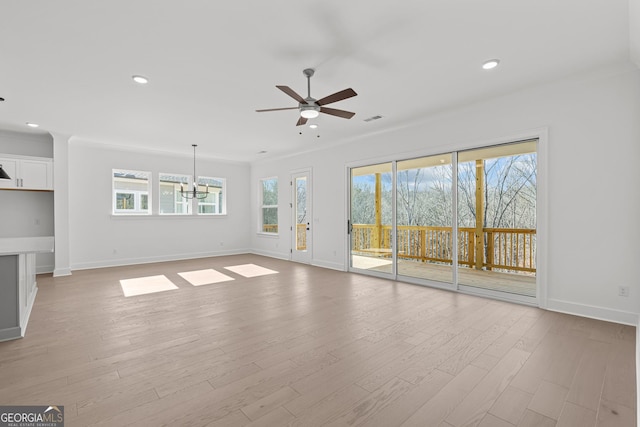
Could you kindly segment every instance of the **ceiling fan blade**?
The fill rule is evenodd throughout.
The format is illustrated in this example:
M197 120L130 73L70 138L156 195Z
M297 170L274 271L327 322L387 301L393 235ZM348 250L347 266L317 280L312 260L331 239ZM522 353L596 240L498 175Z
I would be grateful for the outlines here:
M321 106L325 105L346 99L352 97L357 96L357 93L353 89L349 88L333 94L325 97L317 101L316 100L316 104Z
M276 87L294 99L300 103L304 104L308 103L299 95L293 90L287 86L284 86L276 85Z
M355 114L356 113L343 110L336 109L324 107L320 107L320 112L323 113L343 118L348 119L349 119L355 115Z
M296 124L296 126L306 125L308 119L303 117L300 117Z
M268 109L254 110L257 112L264 112L275 111L288 110L297 109L300 107L288 107L284 108L280 108Z

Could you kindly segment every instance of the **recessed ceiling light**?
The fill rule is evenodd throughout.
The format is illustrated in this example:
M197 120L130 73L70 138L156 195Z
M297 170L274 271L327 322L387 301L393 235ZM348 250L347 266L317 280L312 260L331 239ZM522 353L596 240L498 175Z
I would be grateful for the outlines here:
M483 63L482 68L486 70L489 70L494 68L497 67L500 61L501 60L496 59L492 59Z
M36 128L40 126L39 125L35 123L27 122L26 125L32 128Z
M149 80L148 79L147 77L139 75L133 75L132 78L136 83L141 84L147 84Z
M318 125L317 124L311 124L308 126L312 129L314 129L318 128Z

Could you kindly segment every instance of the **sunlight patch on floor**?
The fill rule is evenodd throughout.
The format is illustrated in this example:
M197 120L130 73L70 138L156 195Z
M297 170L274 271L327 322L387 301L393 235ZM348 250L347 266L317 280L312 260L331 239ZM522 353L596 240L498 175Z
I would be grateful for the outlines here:
M231 277L217 271L213 269L207 269L201 270L178 273L182 278L186 280L194 286L198 286L218 283L222 282L236 280Z
M177 289L179 288L164 275L159 275L157 276L152 276L130 279L119 280L125 297L141 295Z
M242 276L247 278L254 277L272 274L277 274L279 272L253 264L246 264L242 265L224 267L224 268Z
M360 269L367 269L379 267L388 265L392 264L392 260L382 258L361 256L356 255L352 255L352 267Z

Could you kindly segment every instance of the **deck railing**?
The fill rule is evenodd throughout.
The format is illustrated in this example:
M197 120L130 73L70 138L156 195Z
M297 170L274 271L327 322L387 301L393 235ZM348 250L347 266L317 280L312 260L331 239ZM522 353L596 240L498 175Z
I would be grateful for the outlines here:
M306 240L307 236L306 229L307 225L306 224L302 224L298 223L296 227L297 228L296 233L296 249L299 250L306 250Z
M278 224L263 224L262 227L262 231L266 233L277 233L278 231Z
M536 229L496 228L484 228L484 245L482 267L488 270L502 270L534 273L536 269L535 253L536 249ZM397 226L398 259L410 259L448 264L452 263L453 232L451 227L403 226ZM378 226L371 224L353 224L352 238L352 251L381 256L391 256L392 227L388 225ZM475 228L458 228L458 264L472 267L476 267L476 239Z

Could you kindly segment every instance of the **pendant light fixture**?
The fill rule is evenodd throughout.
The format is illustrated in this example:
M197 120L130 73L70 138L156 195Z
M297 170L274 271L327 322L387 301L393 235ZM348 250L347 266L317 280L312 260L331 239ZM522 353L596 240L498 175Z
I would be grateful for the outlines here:
M6 179L10 180L11 178L5 171L0 163L0 179Z
M203 199L207 197L209 193L208 189L208 185L207 183L205 191L198 190L197 182L196 167L196 155L195 153L197 145L192 143L194 153L193 168L193 190L185 190L183 184L181 184L180 189L181 196L186 199Z

